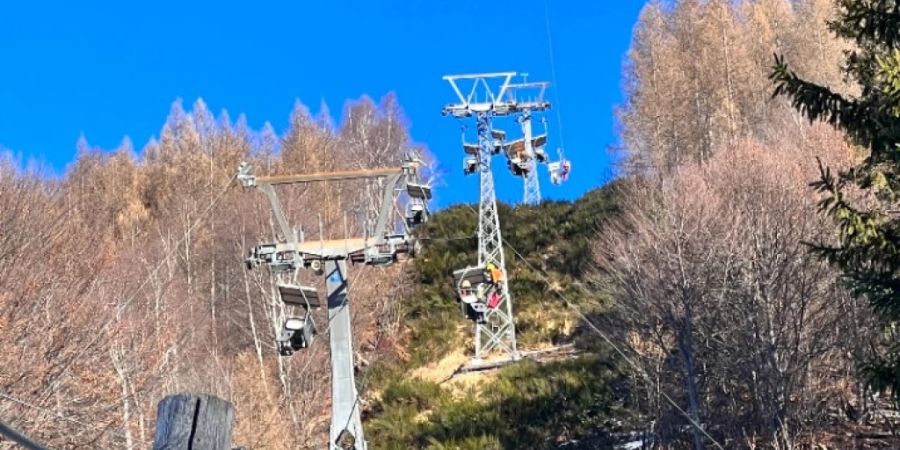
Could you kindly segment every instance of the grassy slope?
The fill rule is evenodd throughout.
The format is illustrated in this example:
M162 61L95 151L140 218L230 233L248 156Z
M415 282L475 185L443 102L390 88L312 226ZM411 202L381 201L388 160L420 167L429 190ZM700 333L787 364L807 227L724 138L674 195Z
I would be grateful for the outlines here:
M418 368L435 363L461 349L471 349L471 326L461 315L452 290L451 271L475 263L477 242L471 234L476 227L477 215L470 205L456 205L435 215L421 232L426 250L413 264L415 286L402 302L407 357L383 360L372 375L371 388L380 393L379 398L366 412L368 439L373 449L469 449L558 448L561 442L581 442L564 448L602 448L616 418L624 414L616 399L622 396L619 372L604 355L589 351L578 359L541 365L526 361L462 383L439 384L410 375ZM559 296L596 312L603 299L587 297L579 286L591 261L590 241L603 221L615 216L614 186L591 191L576 202L547 202L537 207L499 207L504 240L541 273L536 273L508 248L505 255L510 275L510 287L514 300L520 348L528 349L573 341L580 330Z

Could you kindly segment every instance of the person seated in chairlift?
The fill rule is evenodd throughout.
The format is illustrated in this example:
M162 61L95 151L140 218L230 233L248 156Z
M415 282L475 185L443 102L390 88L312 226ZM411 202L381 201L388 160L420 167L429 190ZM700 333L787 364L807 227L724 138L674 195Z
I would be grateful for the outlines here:
M494 263L490 262L484 267L488 273L489 279L491 283L496 284L500 283L503 279L503 273Z
M478 298L476 291L472 289L471 283L467 280L463 280L460 286L460 300L464 303L470 304L476 302Z
M499 305L501 298L501 297L500 293L496 290L494 290L490 295L488 300L487 305L489 308L494 309Z
M567 180L568 177L571 169L571 163L568 161L566 161L562 163L562 170L560 175L562 180L563 181Z

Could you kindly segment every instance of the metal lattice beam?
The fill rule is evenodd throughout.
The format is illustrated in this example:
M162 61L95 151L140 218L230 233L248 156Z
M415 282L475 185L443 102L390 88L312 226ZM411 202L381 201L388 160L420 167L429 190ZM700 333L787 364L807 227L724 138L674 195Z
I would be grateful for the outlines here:
M516 72L498 72L494 73L445 76L457 96L458 102L443 107L443 114L459 118L476 117L478 146L464 145L465 150L477 159L480 182L478 237L478 264L483 268L490 264L496 266L503 275L499 287L499 301L485 312L482 321L476 321L474 327L475 362L493 352L501 352L511 359L516 360L520 358L517 348L512 296L509 292L506 267L491 162L492 155L498 150L498 142L492 131L492 121L494 117L516 114L527 108L544 108L542 97L520 104L517 99L511 81ZM464 91L459 84L463 80L471 82L471 90Z

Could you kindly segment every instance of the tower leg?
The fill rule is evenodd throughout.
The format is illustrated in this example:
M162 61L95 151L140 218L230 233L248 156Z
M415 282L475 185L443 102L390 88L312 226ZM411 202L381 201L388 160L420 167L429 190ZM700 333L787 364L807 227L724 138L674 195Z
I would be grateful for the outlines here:
M358 394L355 382L352 343L351 322L346 265L344 260L329 260L325 262L326 281L330 327L330 340L332 375L332 414L329 449L334 450L367 450L360 417ZM351 439L354 443L353 446L348 446Z

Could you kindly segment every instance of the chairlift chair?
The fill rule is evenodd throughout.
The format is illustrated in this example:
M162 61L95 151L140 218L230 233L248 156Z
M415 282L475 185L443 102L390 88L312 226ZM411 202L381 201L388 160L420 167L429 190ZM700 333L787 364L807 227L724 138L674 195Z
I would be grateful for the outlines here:
M420 225L427 221L427 203L432 197L432 187L428 184L416 183L407 181L406 188L409 199L407 206L406 222L408 227L415 227Z
M477 267L469 267L454 271L453 274L456 288L461 307L465 316L470 319L480 323L484 321L484 315L489 310L484 298L487 296L487 287L490 282L490 276L484 267L479 266Z
M421 225L427 221L427 212L424 204L420 202L410 202L407 207L406 224L411 228Z
M567 180L571 171L571 162L565 159L561 150L558 150L560 160L548 164L548 170L549 170L552 183L558 185Z
M283 356L289 356L297 351L308 347L316 334L316 328L311 316L310 309L321 307L321 300L316 289L312 287L283 283L278 283L277 288L280 298L285 305L301 308L304 313L302 317L289 316L285 318L280 335L276 340L279 354Z
M525 152L525 145L524 138L520 138L513 141L509 142L504 145L504 149L506 153L507 158L511 160L513 159L524 160L527 156Z
M295 352L309 347L312 342L317 331L314 324L308 315L302 318L296 317L289 317L285 319L280 336L276 340L280 356L291 356Z
M268 264L273 273L282 273L292 271L297 267L297 261L295 261L294 253L290 251L278 251L276 244L262 244L255 247L250 250L247 258L245 258L245 264L248 270L252 270L262 264Z
M465 158L463 164L463 171L465 175L470 175L476 172L478 166L478 162L477 158L471 156Z
M508 166L511 172L514 176L518 176L523 177L527 176L530 170L530 161L523 161L520 159L516 158L508 160Z

